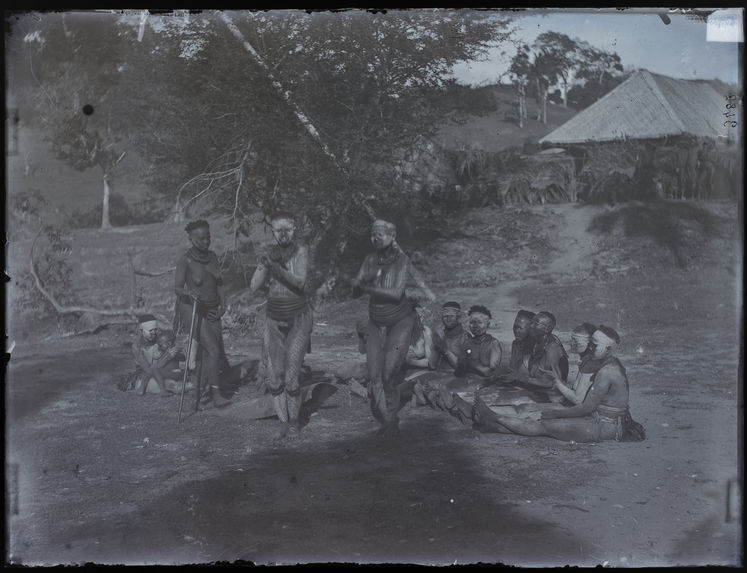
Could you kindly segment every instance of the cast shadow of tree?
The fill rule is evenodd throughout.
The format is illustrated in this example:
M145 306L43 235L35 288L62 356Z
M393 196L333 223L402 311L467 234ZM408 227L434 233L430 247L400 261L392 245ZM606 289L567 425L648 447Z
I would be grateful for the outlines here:
M184 483L163 494L116 527L128 531L129 545L134 549L127 560L147 555L149 562L171 563L189 543L198 545L206 563L224 562L261 564L330 563L411 563L423 564L486 563L562 565L581 562L580 544L573 534L551 522L530 517L518 510L521 502L502 492L499 483L516 478L507 466L497 475L487 475L479 460L455 438L454 421L434 416L407 423L398 439L384 439L368 434L319 443L306 431L299 442L267 447L250 453L237 449L234 461L216 477ZM102 517L100 537L106 539L111 525Z

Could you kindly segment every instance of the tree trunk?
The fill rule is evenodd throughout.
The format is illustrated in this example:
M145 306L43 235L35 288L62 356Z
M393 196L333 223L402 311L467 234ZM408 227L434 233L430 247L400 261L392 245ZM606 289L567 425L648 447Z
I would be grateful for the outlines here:
M523 118L523 112L522 97L520 93L518 96L518 107L519 123L519 127L522 128L524 127Z
M102 214L102 218L101 229L110 229L112 226L110 220L110 215L109 211L110 203L110 189L108 181L108 174L104 172L103 181L103 191Z
M542 123L545 124L547 123L547 103L548 95L546 90L543 94L542 99Z
M535 99L537 103L537 109L536 120L541 122L542 116L542 97L543 91L539 80L536 80L536 87L537 91L536 92Z

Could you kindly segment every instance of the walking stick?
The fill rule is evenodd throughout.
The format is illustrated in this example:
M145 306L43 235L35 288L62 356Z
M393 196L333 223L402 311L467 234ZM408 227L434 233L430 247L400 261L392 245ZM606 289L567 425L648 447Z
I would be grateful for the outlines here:
M186 362L180 401L178 423L181 423L181 418L183 406L186 384L188 379L190 358L194 333L194 329L196 320L197 300L193 300L193 306L188 340ZM196 390L199 396L199 383L196 388Z

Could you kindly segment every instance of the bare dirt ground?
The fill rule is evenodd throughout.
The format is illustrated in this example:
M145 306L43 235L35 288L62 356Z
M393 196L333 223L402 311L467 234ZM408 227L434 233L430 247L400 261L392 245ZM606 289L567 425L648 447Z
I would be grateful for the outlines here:
M739 367L740 270L734 266L737 242L732 209L716 209L721 232L685 269L673 264L673 254L649 239L629 241L621 255L618 230L597 236L586 232L593 219L610 212L610 207L536 206L513 214L511 227L498 211L472 214L463 225L472 230L460 243L437 241L424 251L426 276L439 299L486 304L494 314L493 334L509 349L512 320L517 308L550 309L558 319L557 333L567 344L571 328L583 320L611 325L622 335L619 354L631 382L631 415L646 427L647 439L639 443L574 444L546 438L478 434L445 414L422 407L403 410L400 440L385 442L372 436L376 426L365 401L342 385L309 420L298 440L279 444L271 440L278 423L275 419L247 420L245 414L252 387L242 387L232 407L191 412L193 396L188 395L185 419L177 425L179 398L118 391L116 377L128 370L133 328L117 327L89 336L16 339L6 389L7 561L14 564L143 563L172 564L246 561L261 564L338 562L439 564L496 563L515 565L649 566L741 564L741 515L727 497L728 482L739 477L741 406ZM330 372L337 366L359 358L354 339L353 321L365 314L365 301L345 301L318 308L309 365L316 371ZM233 362L259 353L257 339L227 335L227 349ZM458 272L447 273L442 264L449 259Z

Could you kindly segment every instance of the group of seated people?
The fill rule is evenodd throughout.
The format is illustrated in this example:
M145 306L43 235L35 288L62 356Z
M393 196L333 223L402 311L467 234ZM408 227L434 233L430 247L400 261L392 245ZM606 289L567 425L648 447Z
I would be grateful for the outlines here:
M631 418L628 408L628 382L625 369L615 355L615 349L620 340L619 335L609 326L581 323L571 332L570 351L578 356L577 373L570 378L569 357L562 342L554 333L556 320L552 312L520 310L515 317L510 355L504 360L501 343L488 332L492 318L490 310L481 305L471 306L467 313L467 329L463 324L463 313L460 303L449 301L441 307L441 329L432 329L423 323L421 308L415 304L419 317L417 330L407 354L407 374L400 389L401 405L428 406L448 413L479 431L551 437L567 441L590 442L612 439L620 441L638 441L645 438L644 428ZM358 364L353 368L337 372L338 377L365 384L365 364ZM364 320L357 327L360 351L364 354L366 325Z
M581 323L571 331L569 351L578 356L577 372L572 377L567 353L562 342L554 333L556 320L552 312L520 310L515 317L510 355L504 360L501 343L488 332L493 315L484 305L474 305L468 309L465 329L461 304L451 301L441 307L441 328L435 330L423 322L423 307L414 303L418 320L406 358L406 374L400 390L401 406L427 406L446 412L481 432L511 433L532 436L547 436L566 441L593 442L604 440L637 441L645 438L644 428L631 418L628 407L628 381L625 369L614 354L620 336L609 326ZM133 343L133 356L136 368L129 385L138 393L159 393L165 396L180 392L183 382L187 356L176 346L173 331L159 330L155 316L145 315L139 319L140 336ZM366 362L360 362L337 370L336 377L360 388L366 385ZM366 354L367 320L361 320L356 326L359 353ZM226 368L225 374L236 382L247 377L250 367L243 363L240 368ZM257 398L257 417L272 416L273 410L269 398ZM187 382L186 391L194 388L193 382Z

